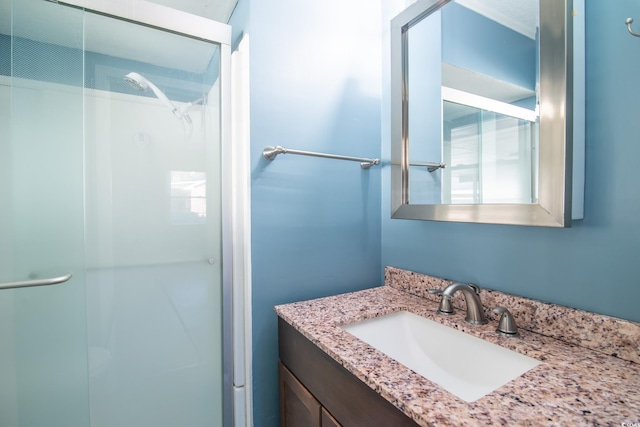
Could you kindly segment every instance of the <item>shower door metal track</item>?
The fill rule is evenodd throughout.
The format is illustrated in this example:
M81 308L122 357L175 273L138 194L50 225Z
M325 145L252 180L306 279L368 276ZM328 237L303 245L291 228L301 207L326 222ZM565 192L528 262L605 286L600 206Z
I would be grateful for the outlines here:
M134 5L106 0L69 0L65 1L53 0L44 0L52 3L84 10L88 12L110 17L116 19L154 28L186 37L218 44L231 46L231 31L230 26L203 17L142 0L137 1Z

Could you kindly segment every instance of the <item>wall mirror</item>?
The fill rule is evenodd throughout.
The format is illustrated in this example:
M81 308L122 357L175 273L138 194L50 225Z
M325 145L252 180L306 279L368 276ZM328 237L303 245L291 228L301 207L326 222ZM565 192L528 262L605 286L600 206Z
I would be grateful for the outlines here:
M573 67L572 38L572 0L418 0L391 21L391 58L392 218L559 227L570 227L571 221Z

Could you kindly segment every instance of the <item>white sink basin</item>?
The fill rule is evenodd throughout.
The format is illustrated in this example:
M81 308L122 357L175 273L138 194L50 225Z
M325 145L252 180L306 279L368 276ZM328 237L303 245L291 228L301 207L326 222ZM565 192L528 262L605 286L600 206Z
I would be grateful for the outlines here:
M490 393L538 365L539 361L457 330L406 311L395 313L341 327L346 331L462 399L468 402L472 402Z

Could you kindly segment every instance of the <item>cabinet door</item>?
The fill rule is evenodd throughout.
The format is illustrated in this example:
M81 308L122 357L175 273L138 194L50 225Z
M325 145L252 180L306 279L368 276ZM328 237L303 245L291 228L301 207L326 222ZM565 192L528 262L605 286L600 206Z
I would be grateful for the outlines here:
M297 379L282 363L279 363L280 415L280 427L321 427L321 405L314 397Z
M323 407L321 409L321 427L341 427L341 426L335 418Z

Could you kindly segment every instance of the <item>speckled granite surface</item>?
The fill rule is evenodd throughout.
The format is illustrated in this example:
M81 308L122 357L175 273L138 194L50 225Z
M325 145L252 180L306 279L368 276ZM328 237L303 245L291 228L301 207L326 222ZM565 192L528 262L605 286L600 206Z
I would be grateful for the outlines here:
M506 294L483 288L481 295L486 314L489 319L497 321L497 315L490 310L495 306L506 306L516 319L518 327L573 344L627 360L640 363L640 324L603 315ZM453 282L447 280L392 267L385 267L385 284L427 299L438 302L440 297L428 293L428 289L442 289ZM464 310L464 298L460 294L452 299L454 307Z
M573 426L584 425L631 425L640 423L640 365L635 363L562 341L522 328L520 338L503 337L495 332L496 322L492 317L488 325L479 326L467 324L464 320L464 310L459 310L452 316L436 315L437 302L400 289L387 276L387 286L336 296L278 306L274 309L280 316L339 363L422 426L551 425ZM401 310L406 310L540 360L541 364L493 392L472 403L461 400L341 329L341 325L379 316ZM630 337L636 346L640 337ZM535 319L530 324L548 323Z

